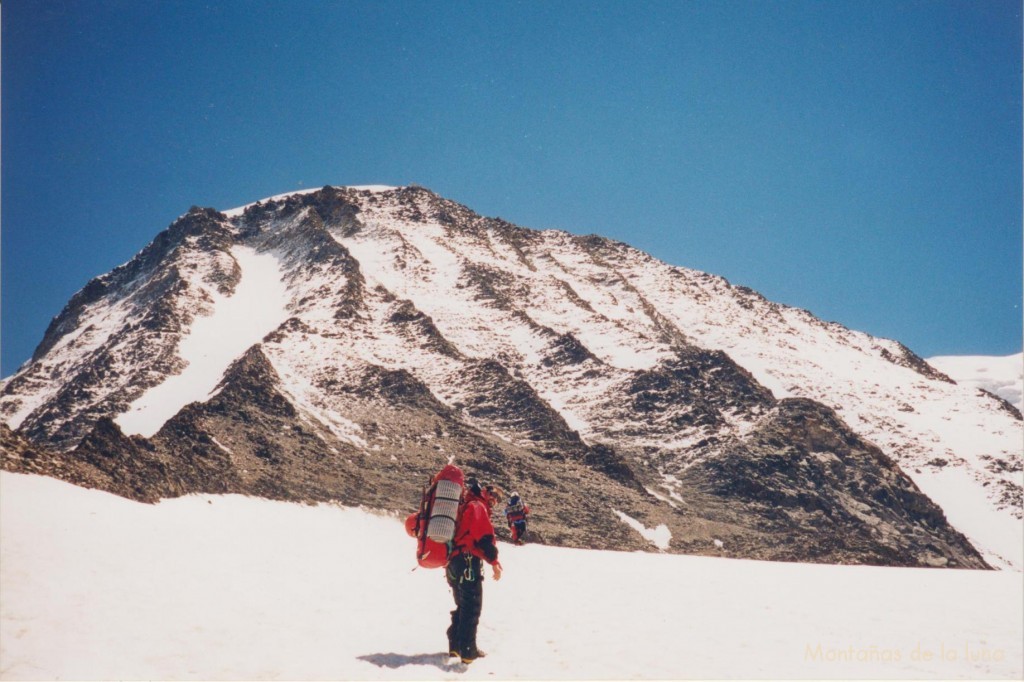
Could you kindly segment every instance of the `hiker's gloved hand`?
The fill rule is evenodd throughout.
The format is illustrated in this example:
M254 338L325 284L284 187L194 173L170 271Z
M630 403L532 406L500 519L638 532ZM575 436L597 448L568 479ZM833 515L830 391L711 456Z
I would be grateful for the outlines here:
M501 579L502 572L502 568L500 562L496 562L492 565L494 581L497 581Z

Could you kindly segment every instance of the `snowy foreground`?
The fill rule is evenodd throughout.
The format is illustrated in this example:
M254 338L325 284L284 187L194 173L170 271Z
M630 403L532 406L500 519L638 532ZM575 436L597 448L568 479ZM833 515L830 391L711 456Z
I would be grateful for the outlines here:
M48 478L0 473L0 676L4 679L557 679L703 678L1020 678L1022 674L1022 577L1020 573L801 565L665 555L501 546L505 575L499 583L488 579L479 642L489 655L470 666L449 665L443 653L450 598L440 571L412 570L414 549L399 520L335 506L310 507L235 496L191 496L147 506Z

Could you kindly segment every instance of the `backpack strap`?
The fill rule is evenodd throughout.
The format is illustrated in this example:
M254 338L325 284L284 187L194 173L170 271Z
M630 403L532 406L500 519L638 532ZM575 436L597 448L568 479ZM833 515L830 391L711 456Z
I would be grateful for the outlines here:
M449 557L453 554L460 541L468 535L469 531L465 530L462 535L458 535L458 532L465 507L466 507L465 495L463 494L459 504L456 516L456 532L449 544Z
M424 547L425 534L429 513L430 502L436 488L436 483L429 479L428 482L424 487L416 523L415 529L419 550L418 555L422 555Z

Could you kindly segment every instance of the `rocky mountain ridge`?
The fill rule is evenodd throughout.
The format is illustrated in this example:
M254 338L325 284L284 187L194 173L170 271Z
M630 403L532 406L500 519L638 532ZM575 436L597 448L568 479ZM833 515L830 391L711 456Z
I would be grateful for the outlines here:
M534 526L536 541L587 547L651 549L615 512L672 531L670 550L775 559L914 565L984 566L986 560L906 473L953 466L975 479L990 513L1020 518L1020 452L1011 443L1021 421L986 396L966 392L900 345L825 323L713 276L666 265L619 242L552 231L538 232L482 216L419 187L361 190L329 187L227 211L193 208L130 262L87 285L53 321L32 361L3 384L0 415L17 432L6 435L46 449L52 476L72 469L91 484L146 501L191 492L240 492L284 499L339 502L399 510L414 506L423 480L447 460L524 494L537 511ZM270 258L285 296L279 309L265 305L269 332L218 372L216 388L173 410L147 434L132 430L154 389L199 360L181 355L200 319L217 319L224 304L256 276L240 250ZM941 410L951 430L994 428L1006 435L966 450L928 415ZM5 446L4 467L23 471L27 464ZM1004 557L1006 549L984 547L985 557Z

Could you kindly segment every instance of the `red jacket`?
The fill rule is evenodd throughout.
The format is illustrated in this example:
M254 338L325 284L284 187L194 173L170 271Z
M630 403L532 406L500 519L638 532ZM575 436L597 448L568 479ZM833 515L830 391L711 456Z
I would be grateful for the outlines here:
M495 532L490 519L490 509L487 503L482 497L468 494L457 523L454 540L455 551L468 553L480 558L493 565L498 562L498 552L495 542Z

